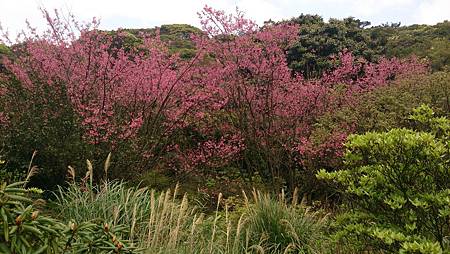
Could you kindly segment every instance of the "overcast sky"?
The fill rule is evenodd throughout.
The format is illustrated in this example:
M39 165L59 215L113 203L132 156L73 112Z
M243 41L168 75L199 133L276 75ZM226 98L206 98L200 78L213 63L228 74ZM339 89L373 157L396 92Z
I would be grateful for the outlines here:
M375 25L388 22L400 22L405 25L414 24L433 24L446 20L450 20L450 0L214 0L82 0L0 0L0 24L13 34L25 27L26 18L36 27L42 27L45 23L39 11L39 5L49 9L58 9L66 12L70 11L82 20L89 20L94 16L101 19L101 29L129 28L145 28L157 26L164 24L186 23L198 26L197 12L206 4L217 9L232 11L237 6L246 13L247 17L255 20L260 24L267 19L279 20L297 16L302 13L309 14L318 14L327 19L331 17L341 18L351 16L364 20L370 21Z

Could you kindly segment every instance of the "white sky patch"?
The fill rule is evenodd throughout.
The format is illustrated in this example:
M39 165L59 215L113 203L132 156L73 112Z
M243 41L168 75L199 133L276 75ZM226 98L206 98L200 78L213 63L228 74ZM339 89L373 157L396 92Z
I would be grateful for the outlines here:
M450 20L450 0L424 0L426 1L422 1L419 8L418 15L417 23L422 23L431 24L435 23L440 22L445 18L445 19Z
M370 21L375 25L388 22L400 22L405 25L416 23L434 24L450 18L450 0L214 0L69 0L0 0L0 24L9 30L11 34L15 34L26 26L24 20L28 19L36 27L45 27L45 21L39 11L40 6L44 7L49 10L55 9L72 13L81 20L91 20L93 16L101 18L101 29L115 29L119 27L134 28L148 28L164 24L185 23L199 26L197 14L206 3L212 7L230 12L235 10L236 6L241 10L245 12L247 17L255 20L260 24L269 19L276 20L287 19L302 14L319 14L326 20L331 17L342 18L351 16L364 20Z
M356 8L355 12L356 10L355 16L361 15L362 16L370 16L379 15L384 11L387 9L392 8L407 8L413 4L415 2L412 0L366 0L364 1L346 1L348 5L352 2L353 2Z

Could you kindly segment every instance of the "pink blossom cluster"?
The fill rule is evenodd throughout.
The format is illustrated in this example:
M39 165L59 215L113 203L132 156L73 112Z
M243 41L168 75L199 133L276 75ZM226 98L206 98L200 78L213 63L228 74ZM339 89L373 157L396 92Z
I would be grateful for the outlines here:
M231 161L238 159L241 151L245 149L245 145L242 138L237 133L232 135L227 135L223 136L218 140L208 140L204 142L197 144L197 148L187 152L186 155L189 168L194 168L198 166L217 167L227 165Z
M108 143L113 148L117 142L135 140L135 150L146 158L155 158L155 150L175 153L183 168L190 169L200 166L219 167L242 158L242 151L253 145L262 151L269 160L278 156L277 152L294 152L301 157L314 156L341 156L342 145L352 128L344 128L316 148L309 139L314 124L319 116L355 102L356 95L387 84L396 77L426 72L425 66L416 60L381 59L380 63L370 63L354 58L350 52L344 52L338 56L339 66L323 75L321 79L307 80L291 71L286 62L285 51L297 39L298 27L290 24L270 25L260 28L252 21L244 18L241 12L233 16L206 6L199 14L204 33L192 37L198 51L191 60L183 60L176 54L170 54L166 46L158 36L143 36L143 44L133 50L115 46L115 41L127 35L121 32L114 35L97 30L97 21L80 26L76 21L67 22L57 16L52 18L45 12L50 28L46 33L28 37L17 59L5 61L7 69L20 81L23 87L36 97L44 97L44 103L56 98L67 97L67 101L77 114L85 131L85 139L94 144ZM179 146L176 134L186 129L193 130L201 135L203 142L193 141L187 146ZM344 86L344 92L339 94L339 86ZM73 33L75 27L79 34Z

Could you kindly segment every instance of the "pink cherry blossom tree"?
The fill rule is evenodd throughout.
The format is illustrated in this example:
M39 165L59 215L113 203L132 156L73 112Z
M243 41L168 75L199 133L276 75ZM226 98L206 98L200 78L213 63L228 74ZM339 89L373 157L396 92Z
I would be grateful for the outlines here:
M0 95L12 89L21 89L31 100L23 104L18 114L39 105L43 107L40 121L47 121L67 111L73 113L82 130L83 141L99 149L97 154L105 154L110 151L132 154L136 157L135 170L162 167L166 169L196 171L233 165L248 174L258 173L270 180L281 179L291 185L306 165L305 161L327 156L339 157L342 153L342 145L347 135L353 131L353 126L342 126L318 146L309 139L319 117L342 107L359 103L358 95L388 84L397 77L426 72L424 65L415 60L382 59L379 63L370 63L354 58L350 52L342 52L336 59L341 64L318 79L308 80L294 73L287 65L285 50L297 40L298 26L289 24L268 25L259 27L237 10L235 14L227 14L207 6L199 13L203 33L191 37L196 46L196 55L185 61L176 54L170 54L165 44L159 39L159 34L141 35L142 42L138 47L126 48L118 43L128 36L123 30L112 33L99 30L97 20L80 25L73 17L65 18L42 11L50 29L40 34L33 29L24 35L21 43L14 47L14 57L3 61L12 78L20 82L20 87L11 86L0 91ZM7 111L0 115L0 122L8 118Z

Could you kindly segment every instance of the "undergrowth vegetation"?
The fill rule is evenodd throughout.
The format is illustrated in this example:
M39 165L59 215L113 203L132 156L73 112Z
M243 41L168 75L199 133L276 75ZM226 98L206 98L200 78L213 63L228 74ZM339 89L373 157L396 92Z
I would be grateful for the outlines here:
M54 194L58 197L49 205L50 209L34 205L29 193L42 193L39 189L16 188L27 182L19 182L9 185L3 184L2 188L1 213L3 217L0 247L4 253L58 253L246 253L284 253L288 252L303 253L327 253L328 241L325 233L326 217L320 216L318 212L312 212L297 202L295 196L289 204L283 194L277 200L254 190L250 200L246 198L246 205L237 211L219 210L221 195L219 197L217 210L212 214L205 214L189 202L186 194L182 198L177 195L177 190L157 193L152 189L127 187L125 183L113 181L90 187L74 184ZM30 204L25 209L24 204Z

